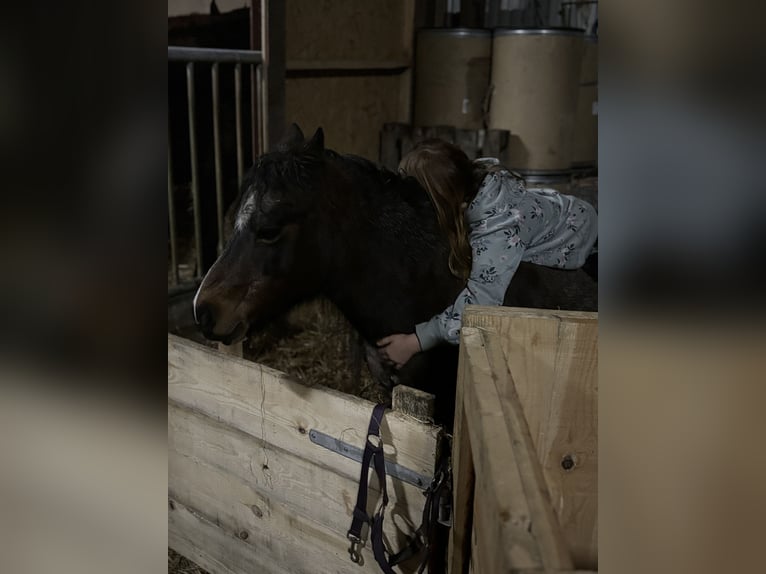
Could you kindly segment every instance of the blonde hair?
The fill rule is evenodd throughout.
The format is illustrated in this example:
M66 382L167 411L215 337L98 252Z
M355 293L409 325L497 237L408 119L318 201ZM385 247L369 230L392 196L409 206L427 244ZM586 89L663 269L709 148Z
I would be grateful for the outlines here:
M447 236L450 248L449 261L450 271L457 277L467 281L471 270L472 256L464 215L465 204L473 199L486 173L494 167L475 165L459 147L439 139L430 139L417 144L401 161L399 165L400 172L415 178L428 194L434 206L440 227Z

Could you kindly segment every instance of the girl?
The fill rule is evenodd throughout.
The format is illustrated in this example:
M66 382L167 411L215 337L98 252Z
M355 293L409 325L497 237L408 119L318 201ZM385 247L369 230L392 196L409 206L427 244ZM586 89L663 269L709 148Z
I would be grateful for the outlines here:
M415 333L391 335L377 342L384 360L400 368L417 352L430 349L443 342L458 344L463 310L466 304L487 305L501 305L506 291L521 261L567 269L581 268L593 250L597 237L597 216L593 207L582 200L547 189L525 189L523 179L501 167L495 158L481 158L472 163L458 147L441 140L426 140L415 147L400 163L400 172L416 178L429 195L435 208L440 226L450 241L449 267L453 274L468 282L452 305L426 322L416 325Z

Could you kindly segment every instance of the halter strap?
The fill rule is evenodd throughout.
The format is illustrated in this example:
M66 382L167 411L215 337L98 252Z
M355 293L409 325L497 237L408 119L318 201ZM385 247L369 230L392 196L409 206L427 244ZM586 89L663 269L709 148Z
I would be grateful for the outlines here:
M380 437L380 425L384 411L391 405L378 403L373 410L368 428L362 462L357 499L351 526L346 536L351 542L349 553L352 561L358 564L361 560L360 550L365 545L361 535L364 523L370 524L370 538L375 559L384 574L396 574L392 567L428 550L433 531L438 521L439 502L442 495L449 492L448 479L444 464L425 493L426 501L423 512L422 523L414 534L405 548L393 555L387 552L383 539L383 521L388 500L383 446ZM382 503L377 512L371 517L366 512L367 502L369 467L371 461L379 482L382 494ZM428 560L422 559L417 573L423 573ZM371 437L377 438L377 445L370 441Z

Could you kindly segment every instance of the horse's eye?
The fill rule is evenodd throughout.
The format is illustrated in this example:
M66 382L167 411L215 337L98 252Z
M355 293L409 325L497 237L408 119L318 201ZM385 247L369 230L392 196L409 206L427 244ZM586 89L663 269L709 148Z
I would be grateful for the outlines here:
M280 239L282 235L283 229L281 228L259 228L256 233L256 240L261 243L269 244L274 243Z

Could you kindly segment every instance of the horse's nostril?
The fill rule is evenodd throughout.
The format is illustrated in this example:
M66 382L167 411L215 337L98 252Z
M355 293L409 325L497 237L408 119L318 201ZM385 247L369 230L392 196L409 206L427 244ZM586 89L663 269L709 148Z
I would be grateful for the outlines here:
M213 316L212 311L210 306L204 304L200 304L195 307L195 319L197 324L204 330L205 330L211 327L213 323Z

